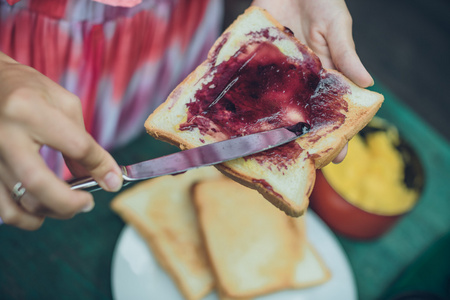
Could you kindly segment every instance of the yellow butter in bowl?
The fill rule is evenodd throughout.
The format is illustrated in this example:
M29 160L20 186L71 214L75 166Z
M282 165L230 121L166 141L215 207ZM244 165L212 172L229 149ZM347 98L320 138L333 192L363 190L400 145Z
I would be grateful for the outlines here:
M343 197L349 202L358 207L366 211L382 215L395 215L403 213L411 209L414 205L418 196L416 191L407 188L404 182L405 166L400 152L396 149L395 145L398 144L398 133L394 130L386 131L374 131L366 134L365 139L357 134L349 143L348 153L344 161L340 164L331 164L322 169L324 175L331 186Z

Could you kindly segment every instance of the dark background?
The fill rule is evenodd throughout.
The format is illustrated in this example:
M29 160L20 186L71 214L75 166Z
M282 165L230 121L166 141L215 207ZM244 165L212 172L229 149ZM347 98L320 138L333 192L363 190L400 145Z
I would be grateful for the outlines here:
M450 0L347 0L346 2L353 19L353 32L357 51L362 61L377 83L388 89L401 101L412 109L448 141L450 140L450 98L449 94L450 80L449 72L450 68ZM225 27L249 6L251 1L226 0Z

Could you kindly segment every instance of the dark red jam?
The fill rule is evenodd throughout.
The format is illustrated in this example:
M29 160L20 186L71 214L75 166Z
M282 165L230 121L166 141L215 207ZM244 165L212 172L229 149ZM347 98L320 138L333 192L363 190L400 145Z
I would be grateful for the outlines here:
M299 122L305 122L311 126L311 130L322 125L332 122L338 126L344 121L345 115L341 112L347 110L347 103L341 98L350 89L333 75L324 71L318 57L309 53L306 48L299 46L299 50L303 53L303 60L300 65L298 61L286 56L275 46L269 42L256 41L241 48L234 56L218 65L213 67L213 78L206 83L197 92L193 100L187 104L188 110L187 121L180 125L180 130L191 130L196 127L204 135L214 135L219 132L222 139L234 137L295 124ZM279 168L286 168L289 162L296 159L302 151L301 147L295 142L251 156L262 163L268 161ZM263 33L255 33L254 36L267 35Z
M273 193L276 196L280 198L282 198L282 197L279 193L275 192L273 188L266 180L262 179L254 179L253 182L261 185L266 189Z

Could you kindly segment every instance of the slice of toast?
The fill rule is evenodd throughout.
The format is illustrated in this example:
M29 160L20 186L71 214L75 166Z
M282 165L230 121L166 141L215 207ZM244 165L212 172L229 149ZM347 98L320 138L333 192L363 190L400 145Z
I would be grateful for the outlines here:
M186 300L200 300L213 289L213 277L205 257L204 249L201 243L195 212L191 202L190 193L191 186L198 181L217 176L223 177L215 168L207 167L175 176L166 176L142 182L119 194L111 203L112 209L120 215L125 222L133 226L140 234L151 248L157 260L173 279Z
M191 73L147 119L145 126L150 135L173 144L183 149L191 148L237 136L305 122L311 126L311 131L294 142L260 154L227 162L217 166L224 174L246 186L256 189L268 200L291 216L301 216L306 209L315 179L315 169L320 168L332 161L345 145L347 141L367 124L381 106L383 95L358 87L337 71L323 69L319 59L312 51L297 40L289 29L285 28L265 11L252 6L224 32L211 49L207 59Z
M198 182L193 189L193 199L196 209L201 232L209 261L216 279L216 285L218 292L222 299L249 299L275 291L292 288L303 288L321 283L329 279L329 272L306 239L304 218L292 218L275 209L260 195L256 191L246 188L227 178Z

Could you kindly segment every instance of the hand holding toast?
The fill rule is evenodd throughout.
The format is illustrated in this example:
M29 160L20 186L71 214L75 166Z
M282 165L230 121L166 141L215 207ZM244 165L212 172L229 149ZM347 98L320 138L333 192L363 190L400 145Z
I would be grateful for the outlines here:
M265 9L277 19L294 32L295 36L303 43L308 46L317 54L325 68L333 69L337 69L358 85L364 88L373 85L373 80L361 62L355 50L355 46L352 35L352 18L343 0L330 1L326 0L283 0L281 4L280 1L260 0L254 0L252 5L260 7ZM332 162L339 163L345 158L347 151L347 144Z
M66 183L58 178L47 166L39 153L42 146L45 145L62 152L75 175L90 174L105 188L110 191L119 189L121 184L120 169L112 157L94 141L92 137L85 131L80 103L78 98L32 68L20 64L0 52L0 137L1 141L0 146L0 216L3 222L23 229L32 230L39 228L45 217L69 218L78 212L90 210L94 205L92 195L86 192L72 191ZM14 197L11 192L15 190L26 192L20 197Z
M252 4L265 9L276 19L293 31L297 39L312 49L320 58L324 68L332 69L336 69L341 72L347 77L359 86L364 88L373 85L373 79L364 67L359 58L355 50L355 46L352 35L352 19L344 0L335 0L331 1L327 0L284 0L280 1L260 0L254 0Z

